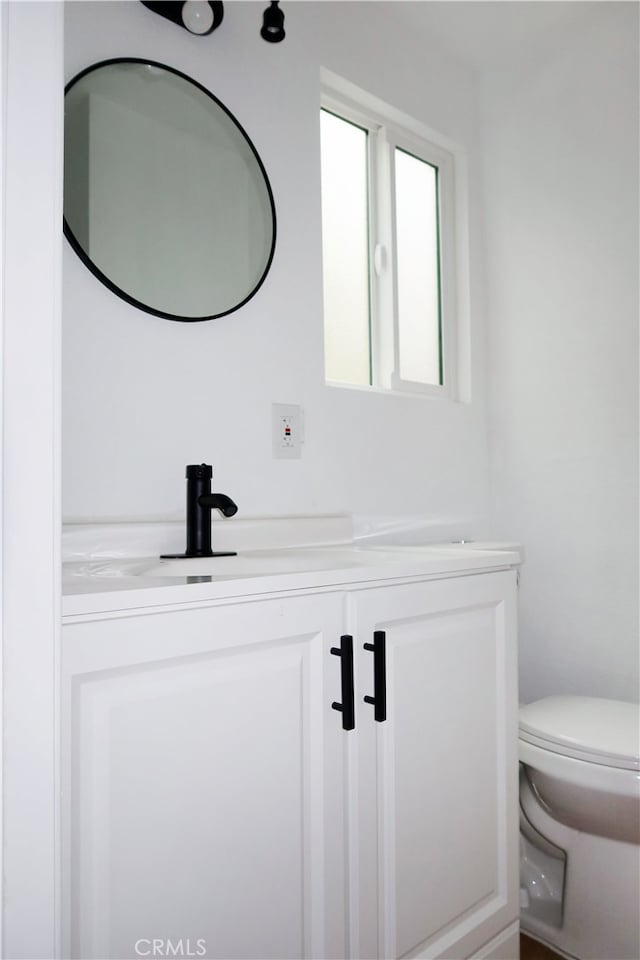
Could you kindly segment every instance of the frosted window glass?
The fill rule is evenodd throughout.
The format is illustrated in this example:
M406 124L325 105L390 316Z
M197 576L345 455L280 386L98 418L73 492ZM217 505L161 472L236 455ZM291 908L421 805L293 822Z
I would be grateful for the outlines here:
M398 305L399 371L401 379L420 383L437 385L442 383L438 225L437 168L397 148L395 154L396 236Z
M325 368L326 379L361 385L371 384L367 158L367 131L322 110L321 115L322 218L324 286Z

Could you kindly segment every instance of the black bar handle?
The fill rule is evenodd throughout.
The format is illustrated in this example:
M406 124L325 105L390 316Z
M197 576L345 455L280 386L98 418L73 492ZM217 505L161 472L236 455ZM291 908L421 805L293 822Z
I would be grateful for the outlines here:
M374 706L374 719L379 722L385 721L387 717L386 700L386 635L384 631L374 631L373 638L373 643L364 643L364 649L374 653L374 696L365 696L363 701Z
M352 635L342 635L340 639L340 648L334 647L330 649L331 654L341 657L341 685L342 703L333 702L331 708L342 713L342 729L347 730L353 730L355 726L354 676L353 641Z

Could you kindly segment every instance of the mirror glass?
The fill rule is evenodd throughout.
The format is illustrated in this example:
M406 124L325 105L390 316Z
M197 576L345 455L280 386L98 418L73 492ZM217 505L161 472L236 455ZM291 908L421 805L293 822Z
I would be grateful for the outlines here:
M116 59L96 64L79 74L65 89L64 229L67 238L87 267L114 292L142 310L171 319L190 321L210 319L234 311L252 297L263 282L273 258L276 231L273 195L262 162L244 130L224 105L202 86L167 65L133 59Z

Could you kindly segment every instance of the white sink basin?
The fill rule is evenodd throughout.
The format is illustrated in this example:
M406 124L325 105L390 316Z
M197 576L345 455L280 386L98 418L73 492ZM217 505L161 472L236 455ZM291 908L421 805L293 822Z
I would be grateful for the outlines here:
M140 564L134 572L135 576L154 577L200 577L220 579L264 576L311 571L352 568L364 566L380 566L391 562L406 563L406 554L379 550L374 551L349 547L331 547L327 548L303 548L295 550L285 549L270 551L248 551L236 556L225 556L209 558L192 558L151 561L147 564Z
M463 570L493 569L499 556L508 567L521 563L522 553L505 550L505 545L490 544L475 544L472 549L460 544L400 545L369 545L362 547L346 544L320 547L307 547L249 550L232 557L162 559L155 557L105 557L65 563L63 567L64 593L69 594L152 587L171 582L175 585L203 582L221 583L298 574L316 574L324 583L341 583L339 571L348 581L457 572Z

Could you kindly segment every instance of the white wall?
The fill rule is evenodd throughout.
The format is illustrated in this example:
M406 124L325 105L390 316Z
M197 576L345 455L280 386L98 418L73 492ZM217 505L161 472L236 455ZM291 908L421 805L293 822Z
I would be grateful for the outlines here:
M491 376L492 534L517 538L526 545L527 561L522 577L520 641L521 695L525 701L558 691L637 699L638 693L638 8L636 3L586 3L583 18L555 36L544 61L526 69L493 76L486 84L484 121Z
M158 319L130 307L101 286L65 244L64 274L63 415L64 513L73 519L177 518L183 515L185 463L205 461L214 463L215 487L233 496L243 515L347 512L424 515L434 530L457 527L464 535L486 533L488 509L483 296L477 175L471 181L472 404L456 404L430 399L386 396L324 386L319 175L319 69L323 65L467 147L472 160L477 154L475 83L470 73L403 27L396 3L287 3L285 43L272 47L258 37L264 3L226 3L224 24L211 37L194 37L135 3L70 3L66 10L66 79L93 61L114 56L150 57L181 69L208 87L231 109L252 137L269 174L277 205L278 241L273 268L259 292L242 310L213 322L184 324ZM281 461L271 458L271 402L300 403L306 414L306 440L301 461Z
M0 853L2 880L0 952L4 958L49 958L56 955L56 875L57 719L60 617L60 490L59 415L62 235L62 138L63 8L56 2L0 3L0 141L2 293L0 300L0 443L2 447L0 483L0 578L2 714L1 754L2 816Z

